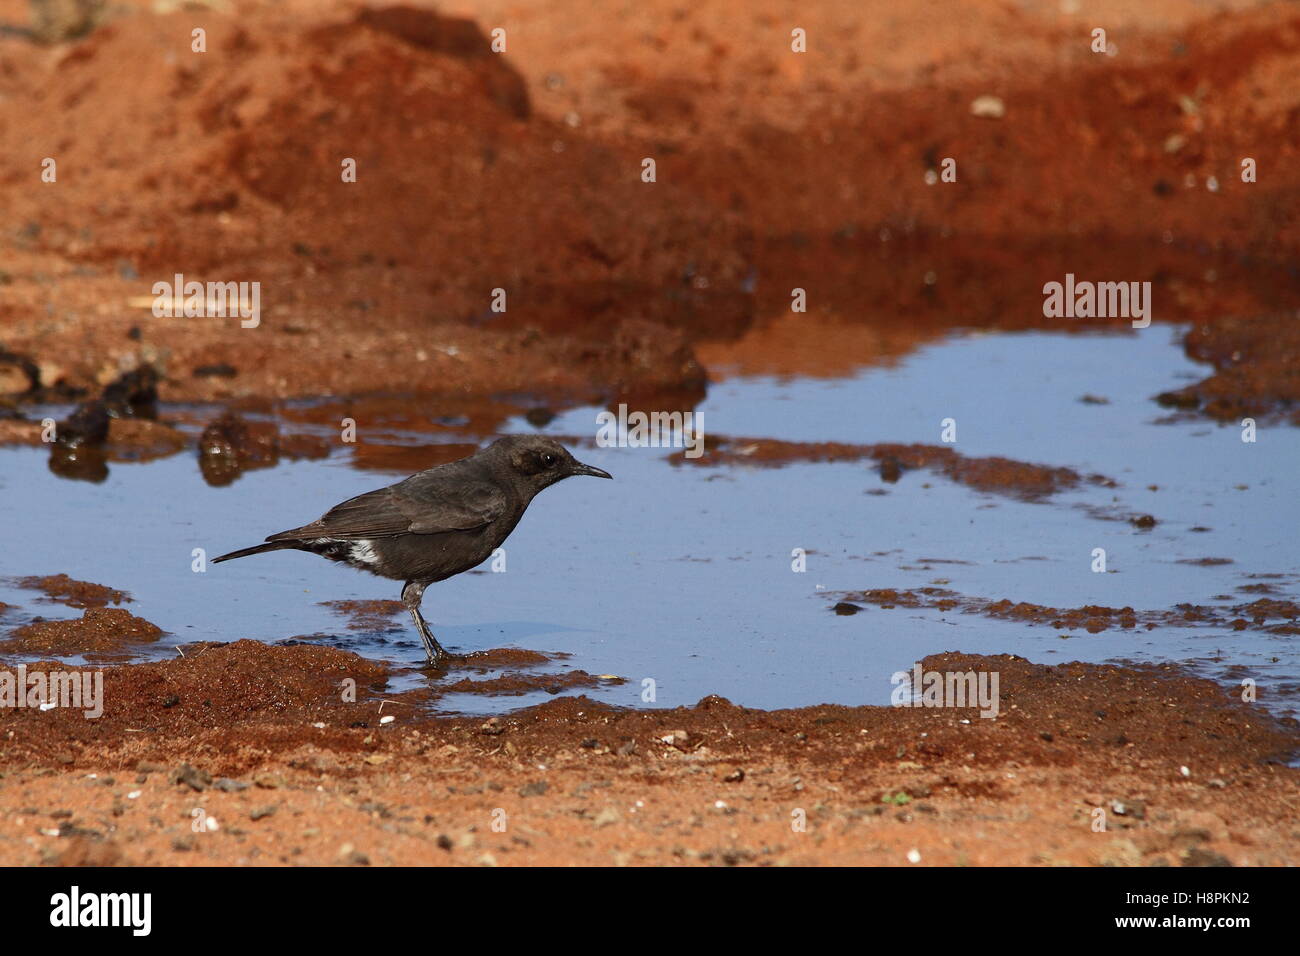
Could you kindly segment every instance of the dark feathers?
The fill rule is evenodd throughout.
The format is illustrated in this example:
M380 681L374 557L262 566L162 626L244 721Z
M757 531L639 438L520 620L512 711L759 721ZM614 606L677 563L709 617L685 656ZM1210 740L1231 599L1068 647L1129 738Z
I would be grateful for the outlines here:
M436 534L451 531L468 531L485 527L502 516L510 505L510 498L501 488L465 472L473 470L464 466L475 459L465 459L411 477L396 485L359 495L336 506L319 519L304 526L268 536L267 541L299 541L323 538L357 540L391 537L406 534Z
M512 436L501 439L470 457L418 473L398 483L345 500L311 523L267 536L266 543L220 556L214 562L282 549L302 549L391 579L429 583L469 569L484 561L512 532L534 496L548 486L573 475L610 476L577 461L557 441L541 436Z

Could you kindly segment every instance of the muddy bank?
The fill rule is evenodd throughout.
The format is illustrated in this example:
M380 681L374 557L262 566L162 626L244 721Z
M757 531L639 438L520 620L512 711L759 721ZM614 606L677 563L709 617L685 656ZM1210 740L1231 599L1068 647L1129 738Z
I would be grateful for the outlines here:
M7 90L28 103L0 117L4 132L58 149L65 170L57 209L36 195L14 214L32 228L10 240L28 258L16 266L7 315L48 336L52 329L27 310L47 294L42 281L57 260L87 264L97 300L85 322L88 349L80 356L44 341L41 359L58 356L65 379L84 384L124 351L166 355L178 397L342 393L370 390L398 379L397 360L414 385L435 380L441 389L665 382L677 386L692 363L688 353L672 345L671 317L738 285L745 271L744 229L727 209L702 209L670 181L643 184L633 144L606 142L533 112L523 83L508 58L493 54L479 25L414 7L288 15L258 8L237 20L217 13L127 16L69 48L56 65L7 39L16 56L46 76L28 87L15 73ZM261 321L154 317L151 286L177 272L205 281L257 281L263 290ZM240 70L223 69L223 57L184 57L117 83L121 63L162 62L172 38L201 22L214 49L239 56ZM115 137L112 116L130 115L169 149L142 149L143 139ZM94 206L107 189L134 197L105 216ZM59 132L27 106L58 103Z
M165 633L150 622L134 615L122 608L89 606L81 618L69 620L40 620L18 627L5 639L0 642L0 655L51 656L58 657L86 656L90 660L126 660L141 649L139 645L157 641Z
M959 2L890 5L888 16L846 7L811 12L773 1L676 12L654 2L633 13L599 2L583 27L535 3L512 9L507 53L490 53L487 31L498 10L466 4L467 19L416 9L240 5L237 15L208 10L156 15L127 3L90 37L52 49L0 34L8 71L0 76L0 129L8 142L30 144L0 161L0 190L15 226L3 235L5 347L22 356L3 387L87 387L141 358L164 367L163 395L175 401L403 390L441 394L520 392L592 399L666 395L688 408L712 369L777 367L811 351L806 368L888 360L954 327L1043 327L1041 285L1064 276L1153 282L1154 321L1246 321L1300 307L1290 263L1297 145L1285 134L1296 108L1288 66L1300 42L1300 19L1285 3L1222 14L1176 0L1109 15L1116 56L1091 54L1087 15ZM260 282L261 319L154 317L152 285L180 273L199 281ZM1217 417L1294 401L1280 357L1224 344L1224 354L1244 353L1197 402ZM792 353L786 330L793 288L807 290L810 326ZM198 57L177 41L197 24L208 31L209 53ZM814 39L805 55L789 52L789 23L798 20ZM59 161L58 182L31 186L45 156ZM979 96L997 96L1003 107L996 119L971 112ZM945 158L957 160L956 182L933 181ZM1257 182L1241 181L1242 157L1258 163ZM644 159L658 162L655 183L641 180Z
M185 658L109 669L104 676L105 715L92 721L71 710L0 709L0 858L7 864L239 863L500 865L529 863L888 864L1276 865L1296 862L1300 844L1277 810L1300 801L1300 772L1271 761L1297 745L1296 726L1229 699L1215 684L1180 676L1176 669L1033 665L1019 658L942 654L922 661L925 670L999 673L1001 714L985 720L972 709L821 706L771 712L748 710L716 697L674 710L626 711L573 696L492 720L431 718L405 700L383 695L384 669L345 652L304 646L276 647L242 641L193 649ZM340 692L355 680L356 702Z
M895 483L909 470L926 469L979 491L999 493L1027 500L1041 500L1085 482L1104 487L1116 487L1116 481L1100 475L1083 476L1069 468L1044 466L997 457L967 457L945 446L894 443L862 444L835 442L793 442L781 440L708 436L702 455L689 459L684 452L674 453L669 460L675 465L717 466L743 464L761 467L779 467L797 462L810 463L876 461L881 479L887 483Z
M102 585L73 579L64 574L41 576L27 576L16 579L14 583L23 588L42 591L49 600L77 608L103 607L111 603L117 605L131 601L130 593Z
M1097 633L1113 629L1152 629L1159 626L1200 626L1238 630L1255 629L1282 636L1300 635L1300 604L1288 599L1260 598L1253 601L1219 606L1184 604L1165 610L1140 610L1092 605L1075 608L1058 608L1007 599L993 600L968 596L940 587L926 587L914 589L874 589L837 595L836 613L851 614L857 608L856 601L885 609L902 608L932 608L943 611L956 611L1031 624L1044 624L1062 631L1082 630Z
M1203 381L1157 397L1157 401L1184 414L1199 413L1221 421L1239 423L1246 417L1268 420L1281 417L1293 424L1300 424L1300 340L1300 314L1292 312L1247 318L1229 318L1216 323L1197 324L1187 334L1185 347L1190 358L1213 365L1214 373Z

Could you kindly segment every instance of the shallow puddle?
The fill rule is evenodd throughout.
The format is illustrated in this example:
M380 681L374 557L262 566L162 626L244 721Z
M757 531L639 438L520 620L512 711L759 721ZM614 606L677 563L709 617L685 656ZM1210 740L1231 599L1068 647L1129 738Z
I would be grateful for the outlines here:
M714 693L757 708L888 702L894 673L935 652L1010 653L1045 662L1122 660L1183 662L1226 683L1253 676L1270 706L1288 711L1300 680L1291 635L1205 624L1144 626L1092 633L950 610L872 606L843 617L830 608L864 590L939 587L965 597L1075 608L1088 604L1162 612L1181 604L1224 607L1300 594L1296 469L1300 462L1300 430L1261 422L1256 443L1242 443L1240 428L1166 419L1152 397L1205 375L1177 346L1177 329L1159 327L1119 335L961 334L889 366L835 379L730 378L714 385L699 408L707 436L813 442L926 444L951 448L966 457L998 456L1114 478L1115 488L1089 482L1036 501L957 484L935 469L907 470L886 482L877 462L684 464L670 448L595 448L596 408L571 409L554 417L516 414L503 430L578 437L577 457L614 473L616 482L569 480L539 495L506 545L504 573L481 569L429 587L423 608L442 644L460 652L519 647L548 656L521 668L490 657L455 669L441 681L494 681L482 690L458 689L437 699L439 710L490 713L534 703L553 692L579 692L620 705L671 707ZM169 632L146 655L176 654L192 641L245 639L317 641L408 666L423 656L405 613L351 617L322 602L395 600L401 587L305 554L285 551L192 571L194 548L217 555L312 519L339 501L469 450L480 439L473 415L442 402L390 400L384 419L358 417L359 445L335 444L330 456L246 472L224 488L206 484L192 450L145 464L114 464L101 484L62 479L50 473L45 449L0 448L0 487L10 504L0 568L4 627L81 613L11 583L14 576L61 573L130 592L128 609ZM333 401L282 407L280 419L334 438L348 403ZM161 416L206 422L217 410L170 407ZM414 668L399 673L394 690L425 684L431 677ZM519 674L565 676L542 685L508 679ZM806 549L806 572L792 572L793 549ZM941 442L944 419L955 420L956 444ZM1108 574L1092 571L1098 547L1105 550ZM1135 527L1133 515L1153 515L1153 529Z

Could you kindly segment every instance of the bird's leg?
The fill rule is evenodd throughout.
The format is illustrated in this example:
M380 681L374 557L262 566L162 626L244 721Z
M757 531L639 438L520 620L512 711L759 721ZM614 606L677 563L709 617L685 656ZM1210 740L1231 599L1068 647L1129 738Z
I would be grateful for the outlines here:
M445 650L438 642L428 627L420 611L422 599L426 584L409 580L405 585L402 594L402 600L412 617L421 638L429 663L437 665L446 662L454 656Z

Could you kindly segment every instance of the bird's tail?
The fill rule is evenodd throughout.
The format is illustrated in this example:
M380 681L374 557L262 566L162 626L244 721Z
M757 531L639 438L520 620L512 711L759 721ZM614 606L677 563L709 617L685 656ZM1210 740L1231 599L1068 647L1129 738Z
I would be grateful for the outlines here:
M213 564L257 554L294 547L296 542L288 541L274 541L231 552L212 559Z

